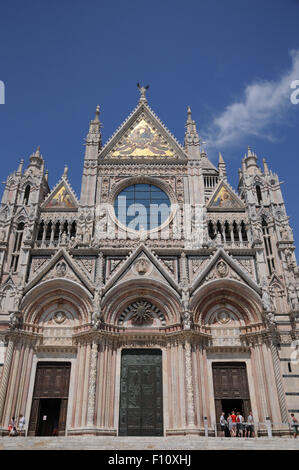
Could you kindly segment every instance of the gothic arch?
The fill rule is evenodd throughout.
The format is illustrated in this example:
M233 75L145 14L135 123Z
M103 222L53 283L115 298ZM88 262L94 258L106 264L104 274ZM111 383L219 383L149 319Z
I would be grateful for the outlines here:
M90 322L90 313L92 310L92 301L90 293L82 286L73 281L66 279L54 279L43 282L32 288L25 296L22 303L21 308L23 312L23 322L32 325L38 325L43 319L43 314L46 318L45 312L51 312L55 308L59 309L59 304L64 306L65 313L69 312L68 318L74 318L73 326Z
M194 293L191 299L191 308L194 313L194 322L200 324L204 324L206 316L219 307L219 309L224 308L228 311L237 316L243 325L258 323L262 321L262 306L261 299L257 293L251 288L235 280L219 279L207 283L197 289Z
M151 279L152 280L129 280L116 285L104 296L102 303L102 312L105 322L112 324L118 325L121 317L126 309L136 301L144 300L150 303L159 312L160 318L164 317L163 324L168 325L180 322L181 303L178 294L169 287Z

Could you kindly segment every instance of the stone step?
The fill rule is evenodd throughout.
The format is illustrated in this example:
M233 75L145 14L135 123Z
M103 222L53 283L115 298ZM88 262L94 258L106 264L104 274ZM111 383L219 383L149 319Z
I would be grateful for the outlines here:
M100 436L44 437L11 437L7 436L0 438L0 450L104 450L108 451L135 450L147 450L151 451L160 450L231 450L299 450L299 439L280 437L270 438L266 437L252 438L241 438L187 437L112 437Z

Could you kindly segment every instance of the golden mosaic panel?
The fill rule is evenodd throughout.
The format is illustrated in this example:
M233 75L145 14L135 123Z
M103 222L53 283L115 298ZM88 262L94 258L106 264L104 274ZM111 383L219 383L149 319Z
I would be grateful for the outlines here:
M136 124L130 133L126 134L112 151L109 156L112 157L118 157L122 158L131 157L173 157L174 153L169 144L159 134L156 130L151 127L149 123L143 119Z
M74 206L73 199L70 195L65 186L63 185L53 196L48 203L47 202L46 208L73 208Z

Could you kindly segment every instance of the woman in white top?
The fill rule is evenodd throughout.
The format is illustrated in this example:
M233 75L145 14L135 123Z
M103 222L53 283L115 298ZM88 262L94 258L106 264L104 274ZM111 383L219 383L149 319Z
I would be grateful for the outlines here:
M19 418L19 422L18 426L20 434L21 434L22 430L24 429L25 423L25 417L22 415L20 415Z

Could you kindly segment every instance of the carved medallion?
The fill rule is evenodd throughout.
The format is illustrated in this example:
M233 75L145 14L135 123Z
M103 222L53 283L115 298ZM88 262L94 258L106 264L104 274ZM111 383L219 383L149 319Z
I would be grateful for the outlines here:
M226 263L222 260L218 262L216 268L218 273L220 277L224 277L227 276L228 272L228 267Z
M152 270L152 266L148 259L144 258L139 258L134 264L132 267L132 271L133 270L135 274L142 276L149 275Z
M55 313L53 317L54 321L58 324L62 324L66 319L66 315L63 311L59 311Z
M66 273L67 267L66 263L63 261L61 261L57 263L55 268L56 272L56 275L60 277L64 277Z

